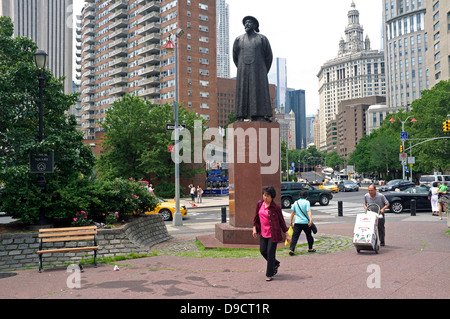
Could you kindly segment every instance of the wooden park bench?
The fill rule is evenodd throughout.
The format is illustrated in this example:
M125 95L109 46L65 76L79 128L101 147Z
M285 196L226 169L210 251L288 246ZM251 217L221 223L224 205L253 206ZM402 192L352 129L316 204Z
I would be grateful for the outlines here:
M94 263L97 267L97 252L98 248L97 241L97 226L88 226L84 227L53 228L41 229L40 228L38 237L40 238L39 249L37 253L39 256L39 273L42 269L42 254L67 252L86 251L94 250ZM94 246L77 247L69 248L54 248L43 250L44 243L55 242L88 241L93 240L94 242ZM79 264L80 270L82 270L81 264Z

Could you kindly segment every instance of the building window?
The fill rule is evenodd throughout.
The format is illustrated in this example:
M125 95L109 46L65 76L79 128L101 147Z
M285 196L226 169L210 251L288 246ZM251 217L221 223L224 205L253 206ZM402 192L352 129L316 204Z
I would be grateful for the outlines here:
M433 31L435 31L439 29L439 25L440 25L439 21L433 25Z
M437 1L433 6L433 11L436 11L439 7L439 1Z
M440 59L440 51L438 52L434 55L434 59L435 61Z

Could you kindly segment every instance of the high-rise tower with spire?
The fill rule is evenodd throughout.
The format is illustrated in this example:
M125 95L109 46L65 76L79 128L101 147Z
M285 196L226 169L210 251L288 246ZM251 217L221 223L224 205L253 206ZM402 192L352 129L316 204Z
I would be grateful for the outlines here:
M338 56L326 62L321 68L318 74L319 86L319 108L318 117L320 142L316 147L322 151L334 149L332 145L327 145L327 123L334 119L338 111L338 106L341 101L346 100L372 96L386 96L385 77L385 71L384 52L371 49L370 40L368 36L364 37L364 31L363 27L360 23L360 16L359 12L356 8L356 4L352 1L350 10L348 12L348 24L345 29L345 41L342 37L339 42Z

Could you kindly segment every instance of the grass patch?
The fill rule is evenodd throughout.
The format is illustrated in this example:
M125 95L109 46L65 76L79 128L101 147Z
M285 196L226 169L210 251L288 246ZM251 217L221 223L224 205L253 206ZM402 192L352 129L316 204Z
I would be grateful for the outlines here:
M212 249L206 249L200 241L195 240L194 244L197 250L192 250L192 249L184 251L168 249L166 250L157 250L156 253L158 255L172 255L182 257L209 258L260 258L261 256L259 246L255 248L230 248L220 247ZM307 249L309 248L307 242L302 244L297 244L296 249L296 255L304 255L308 254ZM277 249L277 257L284 257L289 256L289 246ZM316 240L314 245L320 244L321 240Z
M134 259L152 257L157 256L157 251L153 251L147 254L141 254L131 253L127 255L122 255L103 257L97 257L97 262L98 264L102 263L107 264L114 264L115 262ZM90 257L82 260L79 263L83 265L92 264L94 264L94 257ZM73 263L68 263L68 265L72 264Z

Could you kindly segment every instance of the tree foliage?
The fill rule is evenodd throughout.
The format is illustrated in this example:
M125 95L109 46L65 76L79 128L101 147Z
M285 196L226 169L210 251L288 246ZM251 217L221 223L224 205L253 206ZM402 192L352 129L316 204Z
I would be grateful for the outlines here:
M431 174L435 171L448 172L450 168L449 146L448 133L443 132L442 124L450 113L450 81L442 81L429 90L423 90L421 98L414 101L411 106L411 111L401 110L397 113L388 115L383 122L381 127L359 141L354 152L349 156L349 163L354 164L358 172L365 172L382 177L395 178L402 178L402 168L399 158L401 140L402 122L404 122L403 128L408 134L408 139L405 143L404 151L410 156L415 157L415 163L413 167L413 174ZM395 122L390 122L391 118L395 118ZM418 121L411 122L413 118Z
M159 106L127 94L119 101L115 101L113 107L107 111L103 127L106 131L103 147L107 151L99 157L98 168L104 177L112 178L116 177L142 179L146 180L150 178L154 181L166 183L175 175L175 166L167 145L173 145L172 131L166 131L166 124L173 124L173 106L168 104ZM179 123L185 125L188 131L194 132L194 121L200 121L204 126L204 121L194 113L179 106ZM180 176L190 177L199 172L199 168L182 162L180 166ZM195 137L192 132L191 138ZM195 148L191 147L192 153Z
M0 17L0 182L6 187L3 191L0 210L4 211L13 217L30 224L36 222L39 210L44 208L47 217L59 217L71 213L65 210L56 209L52 204L55 194L67 187L82 174L90 176L95 159L90 149L83 145L83 138L81 133L77 131L75 118L64 113L78 100L77 94L63 94L63 78L56 79L47 69L45 73L45 85L43 98L44 114L44 140L38 144L38 111L39 99L38 76L41 72L34 64L33 55L37 48L36 44L30 39L25 37L13 38L13 25L9 17ZM47 183L45 191L36 186L37 175L30 173L29 164L30 153L36 151L47 152L54 151L55 169L54 173L45 175Z

